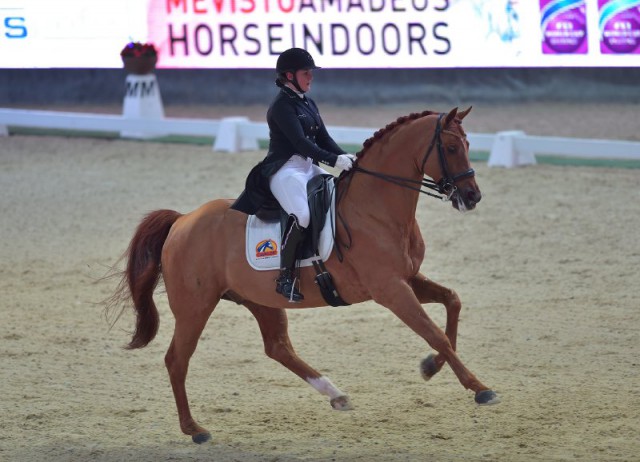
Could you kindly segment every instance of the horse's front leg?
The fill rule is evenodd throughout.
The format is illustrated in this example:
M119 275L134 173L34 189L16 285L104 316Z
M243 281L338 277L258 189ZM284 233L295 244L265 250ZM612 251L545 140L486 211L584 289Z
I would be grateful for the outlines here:
M459 298L455 291L440 285L430 280L424 274L419 273L411 279L410 283L416 297L421 304L432 303L439 303L445 306L447 317L445 332L455 352L456 346L459 315L461 308L461 303ZM445 357L441 354L434 355L430 353L421 363L420 368L423 379L428 380L440 371L445 362Z
M422 307L410 284L402 280L394 280L376 292L374 300L389 309L400 319L420 336L446 360L462 385L475 393L475 399L478 404L494 404L499 402L499 398L495 393L482 383L469 371L456 354L453 346L447 335L431 320Z
M267 307L248 301L241 302L247 307L257 320L262 334L266 356L277 361L311 385L315 390L329 398L331 406L336 410L344 411L353 409L348 395L335 386L327 377L322 375L299 357L295 351L288 335L288 320L285 309L279 309Z

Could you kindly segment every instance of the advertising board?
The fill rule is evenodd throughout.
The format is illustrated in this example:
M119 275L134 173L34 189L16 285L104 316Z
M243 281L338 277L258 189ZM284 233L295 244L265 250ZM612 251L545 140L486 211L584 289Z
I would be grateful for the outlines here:
M460 68L536 67L640 67L640 0L91 0L0 0L0 68L120 68L122 64L119 53L126 43L136 41L153 43L158 50L158 68L260 69L273 67L277 55L293 45L311 52L320 66L331 68Z

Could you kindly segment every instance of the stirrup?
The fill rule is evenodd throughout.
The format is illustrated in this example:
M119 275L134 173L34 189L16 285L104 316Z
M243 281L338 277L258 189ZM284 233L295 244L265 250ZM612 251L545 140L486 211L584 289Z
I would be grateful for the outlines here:
M290 271L284 270L286 271L282 271L279 277L276 281L276 292L283 295L286 298L292 303L297 303L304 299L303 293L300 293L295 284L297 278L292 278Z

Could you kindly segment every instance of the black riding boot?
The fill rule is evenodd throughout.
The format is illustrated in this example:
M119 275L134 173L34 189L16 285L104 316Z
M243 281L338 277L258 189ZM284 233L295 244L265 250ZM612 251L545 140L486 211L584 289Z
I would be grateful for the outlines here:
M281 294L292 302L298 302L304 299L304 297L295 286L296 279L295 274L297 254L298 248L304 237L305 228L299 226L295 215L290 215L282 237L281 252L281 267L280 274L276 282L276 292Z

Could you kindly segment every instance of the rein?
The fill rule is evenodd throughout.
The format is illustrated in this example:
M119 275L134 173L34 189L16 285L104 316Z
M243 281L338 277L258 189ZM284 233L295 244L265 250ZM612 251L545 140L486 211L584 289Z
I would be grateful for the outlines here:
M421 166L421 172L423 172L423 179L417 180L391 175L384 173L372 171L355 165L352 170L355 172L359 172L370 175L396 185L419 192L426 195L446 201L450 200L453 194L457 189L455 184L458 180L476 175L475 170L471 168L464 172L451 176L448 170L441 138L441 134L448 131L442 129L441 120L445 114L439 114L433 137L425 154ZM440 181L436 182L430 179L424 178L424 167L435 146L436 146L442 173L442 177ZM427 188L438 193L438 194L422 189L423 187Z

